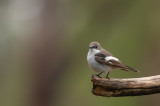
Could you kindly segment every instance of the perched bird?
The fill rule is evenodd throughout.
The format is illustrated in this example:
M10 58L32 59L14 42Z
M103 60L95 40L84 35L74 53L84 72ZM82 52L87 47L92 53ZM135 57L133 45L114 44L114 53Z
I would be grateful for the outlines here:
M106 73L107 74L106 78L110 78L108 77L109 73L109 72L113 71L111 70L119 69L127 71L132 70L130 71L138 72L138 70L136 70L128 66L123 64L118 58L114 57L111 53L106 50L102 48L98 42L91 42L89 46L90 47L89 50L87 57L88 65L89 63L90 68L99 73L97 76L98 76L103 73Z

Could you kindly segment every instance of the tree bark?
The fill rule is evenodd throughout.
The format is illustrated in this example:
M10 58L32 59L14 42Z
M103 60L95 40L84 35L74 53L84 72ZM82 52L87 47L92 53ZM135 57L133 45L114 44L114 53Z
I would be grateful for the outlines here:
M94 95L108 97L112 97L129 96L134 96L147 95L151 94L160 93L160 75L153 76L147 77L138 78L122 79L113 79L101 78L95 75L92 75L92 81L93 85L92 92Z

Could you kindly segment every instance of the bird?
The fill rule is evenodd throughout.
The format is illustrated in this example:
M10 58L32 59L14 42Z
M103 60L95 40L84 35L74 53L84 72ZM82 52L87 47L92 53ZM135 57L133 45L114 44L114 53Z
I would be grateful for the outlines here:
M111 79L108 76L111 71L118 69L126 71L130 71L129 70L136 72L140 72L139 71L124 64L117 58L115 57L109 52L101 47L101 46L98 42L94 41L95 42L91 42L89 46L89 52L88 50L87 60L89 65L91 69L98 73L97 76L101 77L100 76L100 75L105 73L106 75L107 73L106 78Z

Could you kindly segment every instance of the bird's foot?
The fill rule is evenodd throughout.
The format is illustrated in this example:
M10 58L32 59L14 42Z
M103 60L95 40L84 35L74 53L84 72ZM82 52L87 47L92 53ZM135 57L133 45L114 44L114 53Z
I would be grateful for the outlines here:
M100 75L96 75L97 77L102 78Z
M101 78L100 75L102 74L102 72L96 75L97 76Z
M108 71L106 78L109 79L111 78L108 77L109 73Z
M105 78L110 79L107 75Z

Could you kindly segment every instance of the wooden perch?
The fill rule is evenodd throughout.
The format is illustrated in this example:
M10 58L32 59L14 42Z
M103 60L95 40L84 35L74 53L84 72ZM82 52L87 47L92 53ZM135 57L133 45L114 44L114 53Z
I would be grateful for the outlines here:
M147 95L151 94L160 93L160 75L147 77L139 78L123 79L113 79L101 78L95 75L92 75L92 79L93 87L92 92L94 95L108 97L112 97L129 96L134 96Z

